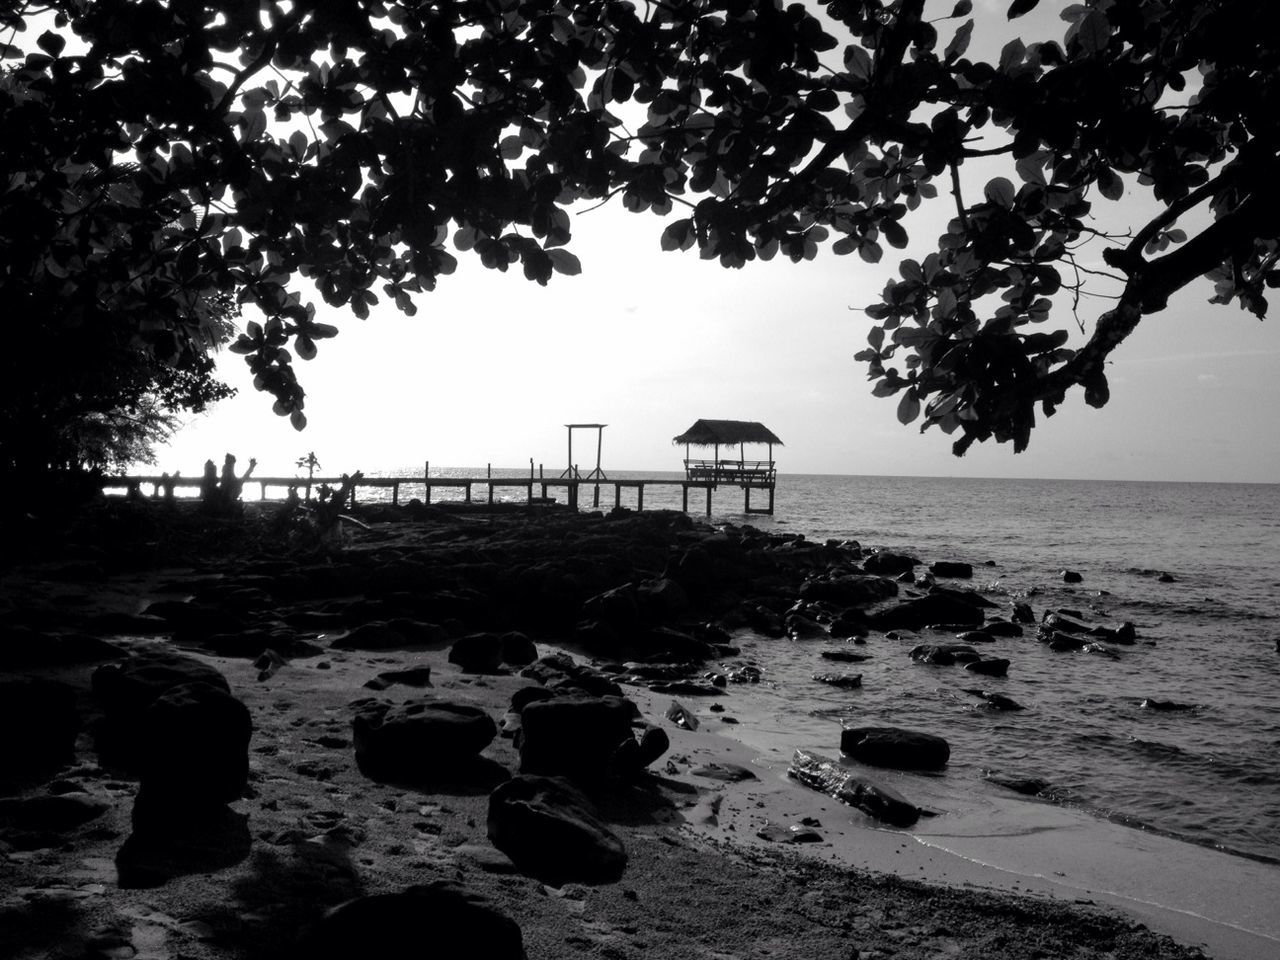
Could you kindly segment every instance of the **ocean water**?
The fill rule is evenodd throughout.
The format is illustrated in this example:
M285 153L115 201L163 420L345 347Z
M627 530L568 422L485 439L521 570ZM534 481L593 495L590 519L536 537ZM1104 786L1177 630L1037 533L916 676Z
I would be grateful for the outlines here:
M906 655L913 645L939 635L872 636L857 650L871 657L864 664L838 664L820 659L826 644L741 636L742 656L761 665L766 679L758 687L732 689L724 703L751 721L727 730L772 760L785 762L797 747L837 756L841 725L896 725L944 735L953 749L946 773L896 784L910 798L946 807L964 794L998 796L1002 789L984 781L984 770L1038 777L1050 783L1055 801L1100 818L1280 865L1280 553L1280 485L782 475L779 479L774 516L742 515L742 492L724 487L713 498L712 522L748 523L767 531L846 540L912 554L922 561L953 560L973 563L974 579L954 583L981 590L1007 614L1015 600L1030 603L1038 618L1047 610L1076 610L1088 624L1135 623L1139 640L1111 658L1083 652L1054 653L1033 636L998 639L980 652L1012 661L1008 678L983 678L952 667L917 665ZM863 673L862 689L838 690L813 681L812 673L831 670ZM1026 707L1018 712L989 712L969 689L1002 693ZM680 507L680 488L646 488L644 508ZM1146 698L1183 704L1185 709L1163 713L1141 707ZM691 491L690 509L699 517L706 501ZM1064 568L1080 572L1081 584L1063 583ZM613 489L603 488L600 506L612 507ZM627 489L622 504L635 507L635 492ZM436 500L461 495L438 489Z

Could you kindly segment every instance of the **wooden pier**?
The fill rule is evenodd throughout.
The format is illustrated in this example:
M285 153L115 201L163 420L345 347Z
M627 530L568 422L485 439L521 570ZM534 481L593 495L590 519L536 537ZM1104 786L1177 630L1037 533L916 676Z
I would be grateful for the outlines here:
M425 475L386 477L361 477L352 490L353 506L362 490L391 490L390 504L399 505L403 496L416 496L429 505L436 489L462 490L464 502L494 502L499 490L524 491L524 502L530 506L556 502L551 493L563 490L568 507L579 509L584 488L589 488L593 508L600 507L600 487L613 487L613 507L623 507L623 490L635 490L634 509L644 510L645 488L681 488L681 510L689 513L690 491L705 491L705 514L712 515L712 491L723 485L738 486L744 490L744 513L773 513L776 473L771 469L746 475L736 470L740 461L726 461L719 470L692 472L687 469L685 478L632 478L517 476L500 477L494 476L454 477ZM104 476L103 489L124 489L130 498L160 498L165 488L200 490L201 477L173 477L153 475ZM309 483L306 477L252 476L244 482L246 493L256 484L259 500L284 500L292 487L304 498L309 484L312 491L324 484L336 489L345 481L342 477L312 477ZM751 505L751 490L768 491L768 507L762 508Z

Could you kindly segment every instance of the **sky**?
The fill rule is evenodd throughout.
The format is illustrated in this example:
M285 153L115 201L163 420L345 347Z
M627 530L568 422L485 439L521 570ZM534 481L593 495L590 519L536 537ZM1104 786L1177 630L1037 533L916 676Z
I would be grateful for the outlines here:
M658 248L663 221L652 214L631 215L617 204L573 215L571 249L583 262L581 276L555 276L545 289L514 273L486 270L467 253L433 293L418 295L415 318L381 303L364 322L315 300L321 320L340 326L338 338L321 342L317 359L296 364L307 395L308 426L301 434L271 412L271 398L254 390L241 357L223 352L218 374L241 393L188 423L159 453L158 469L198 475L205 458L256 457L259 475L291 475L295 460L313 450L327 473L455 466L527 467L531 460L558 474L567 464L565 423L605 423L602 466L608 470L679 470L684 452L670 441L699 418L760 420L785 442L774 454L782 473L1256 482L1280 482L1280 433L1272 421L1280 406L1280 322L1206 302L1212 291L1203 280L1183 290L1164 312L1147 317L1109 365L1112 399L1103 410L1089 409L1077 389L1053 419L1041 419L1026 453L1014 456L1010 444L978 443L961 459L950 454L952 437L897 423L895 399L873 399L863 365L853 360L872 324L860 311L897 272L893 250L877 265L823 251L813 262L754 262L739 270ZM1047 0L1032 15L1009 25L995 0L979 0L972 56L994 56L1009 37L1061 39L1063 2ZM908 224L913 242L904 255L927 254L953 209L945 194ZM595 436L577 434L573 458L583 468L594 466ZM1006 172L990 164L972 168L966 188L978 193L986 177ZM1081 317L1097 316L1106 300L1084 304ZM1141 206L1126 205L1125 216L1141 217ZM953 4L930 1L944 16Z

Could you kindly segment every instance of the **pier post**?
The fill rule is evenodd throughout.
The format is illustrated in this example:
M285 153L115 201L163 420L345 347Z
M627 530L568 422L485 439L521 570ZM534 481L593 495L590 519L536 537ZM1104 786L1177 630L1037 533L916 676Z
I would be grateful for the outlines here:
M771 484L768 489L769 489L768 511L769 515L773 515L774 511L774 499L775 487Z
M744 488L745 499L744 497L744 513L751 514L750 497L750 486L746 485Z
M712 488L710 484L706 488L706 516L710 517L712 512Z
M398 505L399 487L400 485L398 481L397 481L392 484L393 500L392 499L393 505Z
M682 485L682 512L688 513L688 483Z
M578 483L571 479L568 486L568 504L573 510L578 510Z
M468 504L472 502L472 484L469 480L465 484L465 500Z
M644 486L642 482L638 487L637 512L642 512L643 510Z
M621 483L615 483L615 509L621 509Z
M594 486L593 508L598 508L600 499L600 487L598 483Z

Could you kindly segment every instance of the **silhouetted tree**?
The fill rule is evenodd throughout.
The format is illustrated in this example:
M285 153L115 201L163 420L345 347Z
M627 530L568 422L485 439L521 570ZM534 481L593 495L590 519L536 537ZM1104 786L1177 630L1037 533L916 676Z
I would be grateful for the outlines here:
M991 437L1025 448L1038 406L1049 414L1077 384L1092 406L1107 402L1106 358L1140 322L1198 276L1215 282L1214 300L1265 314L1264 287L1276 285L1280 14L1273 0L1088 0L1062 8L1066 36L1008 43L994 63L968 60L972 0L829 0L818 8L741 0L455 0L290 0L52 0L37 10L11 1L0 8L12 83L0 95L0 236L4 298L78 329L113 317L158 356L191 341L193 309L213 292L232 293L266 313L233 346L297 428L304 425L304 396L291 364L334 333L288 284L299 274L314 282L325 301L364 317L382 295L413 313L412 297L455 269L454 249L503 271L516 262L533 281L576 271L566 208L575 201L616 197L630 211L687 212L664 228L661 243L736 267L758 257L812 258L821 244L872 263L908 243L908 213L929 202L955 211L933 254L903 262L875 305L866 362L878 396L899 395L899 418L959 433L955 452ZM1072 308L1091 267L1078 251L1089 240L1099 243L1116 298L1074 350L1048 319ZM1120 232L1099 233L1093 214L1138 192L1152 210ZM973 160L1009 166L974 189ZM1040 0L1010 0L1010 18L1030 12Z

